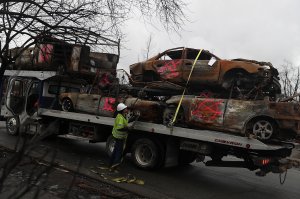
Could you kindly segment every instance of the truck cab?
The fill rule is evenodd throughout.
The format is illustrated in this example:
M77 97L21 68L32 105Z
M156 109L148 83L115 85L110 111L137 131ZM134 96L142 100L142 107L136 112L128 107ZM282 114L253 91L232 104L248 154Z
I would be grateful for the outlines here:
M58 98L60 93L68 91L73 92L80 92L81 87L84 82L82 81L77 83L73 80L56 76L49 75L41 76L41 72L37 71L33 71L29 76L29 74L22 76L4 76L2 86L1 116L6 120L7 132L10 134L15 135L20 132L25 132L30 120L38 120L38 113L37 115L38 108L48 108L56 110L59 110L59 102Z

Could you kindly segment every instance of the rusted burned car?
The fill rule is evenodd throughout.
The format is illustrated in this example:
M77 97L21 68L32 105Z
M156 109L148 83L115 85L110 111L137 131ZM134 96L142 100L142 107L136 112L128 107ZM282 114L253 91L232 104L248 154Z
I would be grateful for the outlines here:
M16 48L10 49L10 56L15 60L14 64L10 65L10 69L33 70L51 70L57 71L63 74L68 73L74 74L75 73L79 73L82 75L94 75L97 73L104 74L102 73L108 72L115 71L119 60L119 56L115 54L94 52L90 52L90 47L85 45L71 44L61 40L48 36L50 37L44 37L39 41L32 47L26 49L22 48Z
M278 74L278 71L273 67L271 63L243 59L225 60L220 58L206 50L203 50L200 55L196 63L188 85L190 93L198 95L199 91L208 90L224 95L228 95L229 91L234 88L234 97L237 97L245 99L262 98L265 96L270 96L274 97L282 92L281 91ZM160 87L161 89L166 82L171 82L181 86L185 86L194 61L199 51L198 49L180 47L180 48L169 49L143 62L137 63L130 66L130 70L132 81L131 83L135 86L144 86L154 82L161 82Z
M60 103L63 111L71 111L88 113L102 116L113 117L116 110L116 107L119 102L123 102L133 111L140 111L140 116L139 120L157 123L162 123L162 113L163 107L162 109L163 104L157 101L153 101L143 100L135 98L119 98L108 96L103 96L96 94L74 93L62 93L59 97Z
M279 139L291 139L300 135L300 103L284 102L279 102L269 101L269 99L259 100L245 100L225 99L203 98L198 98L194 96L185 96L182 102L177 119L177 125L182 126L187 126L191 128L204 129L208 129L239 134L247 136L251 134L262 140ZM164 124L169 125L173 118L175 110L180 100L180 96L175 96L166 101L169 107L165 109L163 118Z

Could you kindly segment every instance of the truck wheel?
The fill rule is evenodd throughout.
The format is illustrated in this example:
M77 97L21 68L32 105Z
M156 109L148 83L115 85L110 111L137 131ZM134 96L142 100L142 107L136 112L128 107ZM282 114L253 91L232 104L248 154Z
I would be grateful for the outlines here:
M19 131L20 124L18 116L15 116L7 118L6 123L6 125L7 133L11 135L17 135Z
M146 138L141 138L143 139L139 139L133 144L132 149L132 158L135 165L140 168L145 169L153 169L159 167L162 159L160 151L158 145L151 140Z
M197 157L197 154L194 152L186 151L182 150L181 149L179 153L179 157L178 161L179 165L187 165L195 161Z
M110 156L111 158L114 149L115 141L112 135L110 135L107 139L106 144L105 151L109 158Z
M68 112L75 110L74 109L72 101L70 98L66 98L62 100L62 110Z

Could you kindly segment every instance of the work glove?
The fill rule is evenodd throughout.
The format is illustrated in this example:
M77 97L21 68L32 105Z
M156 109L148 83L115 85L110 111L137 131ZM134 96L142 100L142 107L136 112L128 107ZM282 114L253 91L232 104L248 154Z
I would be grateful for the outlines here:
M134 128L134 122L132 122L128 123L128 127L127 125L128 130L133 130Z

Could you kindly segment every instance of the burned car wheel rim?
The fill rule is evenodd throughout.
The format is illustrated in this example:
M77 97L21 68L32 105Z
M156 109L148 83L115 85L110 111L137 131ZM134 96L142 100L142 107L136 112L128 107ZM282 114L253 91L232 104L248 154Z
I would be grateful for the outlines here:
M71 100L67 98L63 100L62 105L62 110L64 111L68 111L66 112L71 111L73 110L73 104Z
M267 140L271 138L274 132L274 130L273 126L271 122L266 120L258 120L260 121L256 121L253 126L253 132L259 139L263 140Z
M136 150L135 154L137 162L141 165L143 166L147 166L153 162L154 158L154 152L151 147L147 146L149 145L143 144L145 145L139 145Z
M7 122L7 129L8 133L12 135L16 135L18 131L19 125L18 121L16 117L12 117L8 119Z

